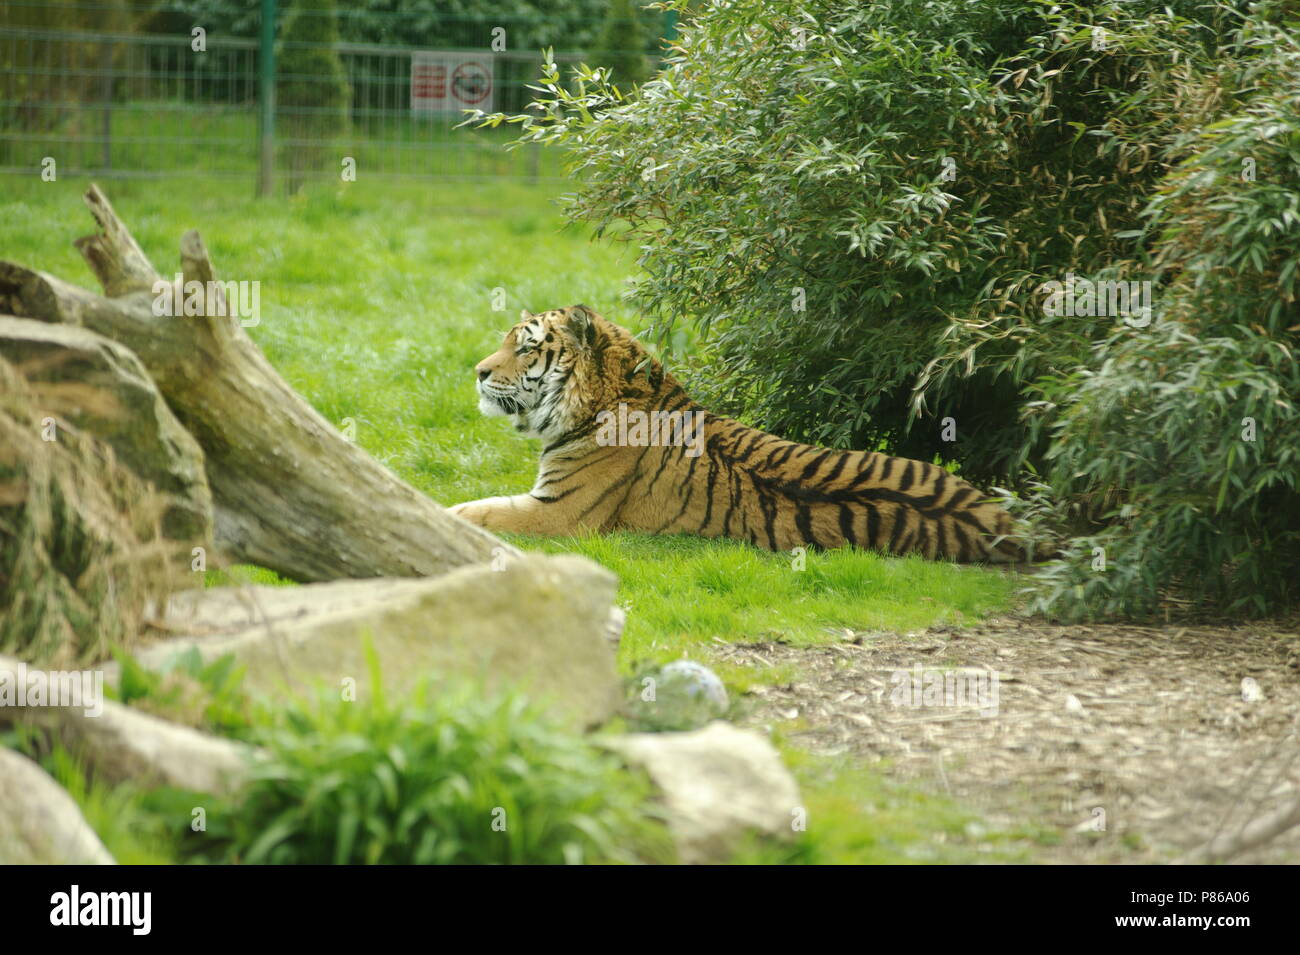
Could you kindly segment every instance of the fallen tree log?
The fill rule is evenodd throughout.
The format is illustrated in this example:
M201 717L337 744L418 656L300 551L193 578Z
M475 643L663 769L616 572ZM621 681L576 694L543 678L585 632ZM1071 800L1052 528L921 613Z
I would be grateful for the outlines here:
M489 533L458 518L404 482L346 438L280 377L229 308L199 233L191 229L181 239L181 282L162 280L98 187L92 185L84 198L101 231L75 243L105 291L100 296L46 273L0 260L0 313L81 326L124 344L141 359L173 412L204 450L214 503L216 547L232 560L258 564L300 582L379 576L428 576L517 551ZM154 314L160 290L170 292L172 302L184 301L190 289L200 290L202 313L191 317Z

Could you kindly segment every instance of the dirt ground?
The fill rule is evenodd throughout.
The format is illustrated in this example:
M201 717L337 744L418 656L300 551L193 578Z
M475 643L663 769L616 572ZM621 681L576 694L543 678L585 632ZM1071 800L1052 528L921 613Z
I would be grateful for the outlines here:
M806 648L771 643L718 646L718 659L749 666L793 665L799 676L788 685L756 687L751 723L781 726L789 740L819 754L853 756L892 776L952 797L955 802L983 816L987 827L1030 832L1028 859L1045 863L1147 863L1171 861L1217 834L1238 831L1247 821L1300 796L1300 624L1296 621L1235 626L1062 626L1008 619L970 628L940 627L909 634L844 632L833 645ZM1300 863L1299 825L1266 845L1231 859L1236 863ZM962 678L968 699L923 694L947 674Z

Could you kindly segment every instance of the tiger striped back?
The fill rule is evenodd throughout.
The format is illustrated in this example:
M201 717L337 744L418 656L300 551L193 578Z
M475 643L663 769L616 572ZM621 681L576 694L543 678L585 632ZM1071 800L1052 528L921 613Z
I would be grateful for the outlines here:
M477 366L483 411L511 416L519 430L543 438L543 448L537 481L529 494L486 499L455 506L456 513L493 530L568 534L581 527L738 538L775 551L853 545L898 555L916 553L932 559L1010 562L1025 559L1022 547L1013 540L1010 515L978 489L937 465L871 452L830 450L785 440L701 409L628 332L580 305L532 316L526 313L498 351Z

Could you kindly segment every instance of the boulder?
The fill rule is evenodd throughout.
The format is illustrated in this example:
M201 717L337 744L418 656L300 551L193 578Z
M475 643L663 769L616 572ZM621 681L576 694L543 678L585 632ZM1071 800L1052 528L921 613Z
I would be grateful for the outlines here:
M703 728L687 732L641 733L604 738L601 742L631 766L645 770L660 795L682 862L697 864L725 862L748 832L776 838L792 838L801 807L798 787L771 743L756 731L740 729L719 720Z
M29 864L50 865L114 865L113 858L84 818L74 800L38 765L18 752L0 747L0 865Z
M610 619L617 583L614 575L583 557L527 555L497 563L459 568L437 578L351 580L290 587L246 587L184 592L172 598L166 617L168 627L184 634L138 650L135 658L147 668L162 669L172 657L196 648L205 662L230 653L246 668L244 687L255 694L302 693L317 685L364 694L369 686L367 646L373 647L386 693L401 693L422 679L482 679L488 687L516 686L576 726L597 726L615 715L622 701L622 687L611 646Z
M40 729L84 760L97 776L111 782L131 781L143 786L165 785L199 792L218 793L231 791L244 781L254 752L250 747L181 726L102 698L102 694L93 692L78 699L78 705L0 705L0 724L17 722ZM44 679L44 671L37 671L10 657L0 657L0 679L12 685L18 680Z
M95 435L113 448L117 458L131 470L174 499L164 518L162 531L171 539L206 544L212 537L213 505L200 446L173 414L139 359L126 347L84 328L0 315L0 356L15 366L34 384L58 383L59 412L75 427Z

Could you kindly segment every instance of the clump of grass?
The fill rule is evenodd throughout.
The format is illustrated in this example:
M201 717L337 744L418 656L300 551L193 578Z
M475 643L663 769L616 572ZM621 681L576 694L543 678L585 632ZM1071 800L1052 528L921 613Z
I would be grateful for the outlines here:
M120 675L114 695L123 703L173 722L232 737L246 738L251 734L254 717L252 703L241 687L245 670L231 653L205 663L196 647L171 659L162 668L155 670L144 667L128 654L119 652L115 655L120 667Z
M0 650L40 664L72 666L106 658L112 648L127 646L138 636L145 614L180 584L181 564L175 560L175 545L164 538L160 527L168 500L117 460L110 446L66 424L62 414L71 407L92 408L98 416L109 417L116 410L111 394L77 382L29 383L15 367L0 359ZM51 427L58 440L45 440Z
M225 842L222 860L256 864L529 864L665 861L671 858L670 840L650 805L648 780L623 768L616 758L556 725L522 698L509 694L485 695L480 687L421 689L399 702L387 702L375 678L365 701L345 702L335 696L286 706L258 736L269 755L235 804L208 817L219 822L209 835Z

